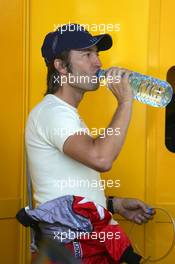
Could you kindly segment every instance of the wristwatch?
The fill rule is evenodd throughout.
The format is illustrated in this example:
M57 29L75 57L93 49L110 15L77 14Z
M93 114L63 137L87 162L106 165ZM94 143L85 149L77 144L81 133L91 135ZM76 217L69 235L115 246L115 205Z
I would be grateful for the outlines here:
M108 211L109 211L113 214L114 214L113 201L114 196L113 198L113 196L109 196L107 199L107 207Z

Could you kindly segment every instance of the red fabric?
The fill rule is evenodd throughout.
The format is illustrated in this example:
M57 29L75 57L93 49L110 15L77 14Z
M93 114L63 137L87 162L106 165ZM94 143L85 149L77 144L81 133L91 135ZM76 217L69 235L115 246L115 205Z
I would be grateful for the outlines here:
M90 236L84 237L77 240L80 246L82 254L82 264L98 264L96 263L104 264L108 264L117 263L126 249L132 244L123 230L118 224L114 225L115 224L109 224L110 219L111 221L111 216L110 212L103 208L104 211L98 211L98 206L92 202L86 202L85 198L75 196L74 199L73 206L72 206L75 213L90 219L93 227L93 233L97 234L97 239L94 239ZM71 250L74 256L74 248L72 242L64 245ZM101 240L100 242L101 235L103 235ZM120 236L120 238L117 237Z

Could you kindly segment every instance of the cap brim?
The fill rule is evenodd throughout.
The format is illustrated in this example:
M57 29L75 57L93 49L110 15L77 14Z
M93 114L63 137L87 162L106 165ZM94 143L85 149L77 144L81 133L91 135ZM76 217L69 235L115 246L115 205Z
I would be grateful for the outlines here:
M109 34L104 34L95 36L93 37L98 39L97 40L97 41L93 44L97 46L98 50L98 51L102 51L107 50L111 48L113 43L112 38Z
M88 42L82 44L78 47L75 48L78 49L76 48L83 49L87 49L94 46L95 45L97 46L98 50L98 51L102 51L110 49L112 46L112 37L108 34L102 34L100 35L92 36L88 41Z

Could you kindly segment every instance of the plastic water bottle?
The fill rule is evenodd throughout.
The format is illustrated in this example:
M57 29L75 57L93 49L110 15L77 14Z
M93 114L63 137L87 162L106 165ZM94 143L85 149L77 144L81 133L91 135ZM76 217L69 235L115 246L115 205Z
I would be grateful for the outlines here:
M173 89L171 85L167 82L159 79L144 75L141 74L136 72L132 72L129 76L129 82L133 90L133 98L143 103L150 105L154 107L166 107L169 102L171 101L173 93ZM98 70L96 74L100 81L101 80L105 80L106 70L101 69L99 70Z

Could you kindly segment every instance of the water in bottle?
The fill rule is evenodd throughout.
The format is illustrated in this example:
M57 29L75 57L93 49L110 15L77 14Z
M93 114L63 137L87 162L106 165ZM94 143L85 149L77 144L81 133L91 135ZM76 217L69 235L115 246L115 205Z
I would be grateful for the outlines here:
M135 72L131 72L129 76L129 82L133 90L133 97L137 100L143 103L156 107L166 107L169 102L171 101L173 93L173 90L171 86L168 82L155 78L148 76ZM98 70L96 76L100 79L104 79L106 74L106 70L104 70L100 69L101 70Z

